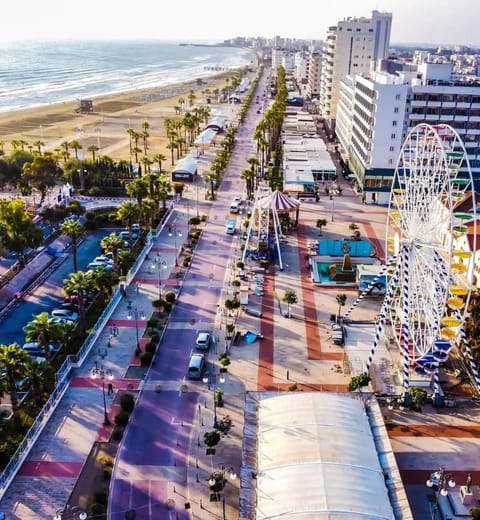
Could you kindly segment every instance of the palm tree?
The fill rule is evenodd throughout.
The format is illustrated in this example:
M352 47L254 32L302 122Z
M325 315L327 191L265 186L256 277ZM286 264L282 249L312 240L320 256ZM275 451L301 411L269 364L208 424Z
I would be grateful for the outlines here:
M110 270L105 269L104 267L100 267L93 272L93 277L94 283L96 288L100 291L104 298L110 298L112 295L115 287L119 281L119 276L114 272Z
M172 166L175 164L174 159L174 153L175 149L179 146L175 143L177 142L171 142L166 145L166 148L170 150L171 154L171 164Z
M85 272L79 271L71 274L67 279L63 280L64 285L63 288L67 295L78 294L79 325L82 330L85 326L85 304L83 295L94 290L95 286L93 271Z
M53 368L50 364L37 361L33 358L30 358L30 360L26 365L26 371L25 375L27 376L30 390L34 399L37 404L41 404L44 391L49 394L53 390L55 377Z
M93 144L91 145L89 145L87 149L91 154L92 152L92 162L95 162L96 158L96 152L99 151L99 147Z
M162 169L162 162L166 160L166 158L164 154L158 153L159 154L155 154L153 158L153 161L157 162L159 167L159 172L161 175Z
M30 359L28 353L21 349L19 345L15 343L8 345L0 344L0 365L5 371L6 385L10 398L15 425L19 428L21 427L21 419L19 413L19 400L17 390L17 380L23 378L26 372L26 365Z
M81 143L77 140L74 140L69 143L70 148L74 150L75 154L75 159L78 160L78 150L81 149L82 149L82 147Z
M136 198L139 209L141 209L142 201L149 193L149 189L148 182L143 178L135 178L127 185L126 189L127 195L131 196Z
M316 227L319 228L319 234L321 237L322 233L322 228L326 226L327 224L327 220L324 218L320 218L322 219L317 219L316 223Z
M63 325L49 317L48 312L42 312L34 317L23 329L26 334L26 341L38 342L45 352L45 356L48 361L51 357L50 346L52 342L60 341L64 340L65 332Z
M104 251L112 253L114 262L114 265L117 270L118 266L118 253L124 246L124 240L118 235L114 233L106 236L101 239L101 246Z
M78 238L84 233L85 229L77 220L68 220L62 224L60 228L62 233L72 239L72 246L73 262L74 272L78 272L77 253L77 248Z
M339 317L341 313L341 309L346 303L347 298L346 294L342 293L336 295L336 301L339 306L338 315Z

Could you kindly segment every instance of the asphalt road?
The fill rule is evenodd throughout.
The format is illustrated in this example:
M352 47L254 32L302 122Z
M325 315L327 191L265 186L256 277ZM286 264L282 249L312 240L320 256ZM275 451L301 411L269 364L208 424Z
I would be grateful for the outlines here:
M64 279L68 278L73 271L73 258L71 252L67 259L48 277L46 281L25 297L13 313L9 314L1 323L1 334L0 343L5 344L16 342L23 345L25 335L22 328L36 315L42 312L49 312L59 304L63 302L63 296L60 294ZM102 237L109 234L113 230L107 229L100 229L88 233L87 237L80 245L77 252L78 266L80 270L85 269L88 263L101 252L100 241Z

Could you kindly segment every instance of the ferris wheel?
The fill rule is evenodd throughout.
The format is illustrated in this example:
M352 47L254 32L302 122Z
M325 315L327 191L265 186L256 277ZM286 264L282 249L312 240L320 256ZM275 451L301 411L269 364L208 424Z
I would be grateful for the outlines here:
M384 267L388 281L386 295L379 315L374 342L366 367L368 373L378 343L382 336L396 344L402 353L403 365L403 388L407 392L412 371L419 375L433 374L436 388L438 384L438 364L446 361L452 348L462 339L478 386L480 380L463 328L471 292L476 245L475 226L475 198L471 173L466 150L457 132L447 125L419 124L409 132L402 147L396 166L389 203L386 240L387 259Z

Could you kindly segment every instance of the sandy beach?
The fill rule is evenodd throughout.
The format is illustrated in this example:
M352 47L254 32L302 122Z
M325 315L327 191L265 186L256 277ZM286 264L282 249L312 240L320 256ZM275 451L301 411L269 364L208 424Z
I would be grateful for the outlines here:
M139 90L106 96L92 99L94 113L84 114L76 113L80 102L65 102L42 107L4 113L0 113L0 139L3 143L4 152L8 156L12 150L11 141L16 140L26 141L25 150L30 146L36 149L35 142L43 142L45 151L52 151L59 148L62 142L77 140L82 146L78 157L92 158L87 150L90 145L96 145L99 149L95 156L107 156L115 160L129 160L129 137L127 133L128 127L140 132L142 123L149 122L149 138L150 158L159 153L169 158L170 153L166 146L167 142L164 124L165 118L175 117L174 106L178 105L178 100L181 96L186 100L188 93L194 89L197 103L205 97L203 91L225 88L227 77L231 76L232 72L226 72L202 80L202 84L198 86L197 81L184 82L151 89Z

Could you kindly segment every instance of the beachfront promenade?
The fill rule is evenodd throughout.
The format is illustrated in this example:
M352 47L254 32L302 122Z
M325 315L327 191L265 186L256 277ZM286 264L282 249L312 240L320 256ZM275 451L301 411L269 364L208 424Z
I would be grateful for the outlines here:
M73 371L68 389L56 411L0 503L0 509L8 519L48 519L71 498L70 503L85 506L85 498L76 483L82 469L89 470L89 453L104 448L113 428L102 426L104 415L101 382L90 379L91 369L96 366L113 371L113 395L107 398L107 412L111 421L118 410L117 394L121 390L157 393L156 408L142 408L141 397L136 414L154 414L161 405L167 418L169 396L173 391L186 405L186 413L170 414L168 428L170 443L160 448L171 453L172 459L155 461L158 444L140 444L127 434L122 448L152 455L152 463L129 480L141 495L127 494L125 501L111 504L111 519L124 518L127 511L135 510L137 519L196 518L215 520L223 516L223 502L210 502L207 480L213 469L233 468L238 478L228 481L225 490L225 518L238 518L239 486L248 484L241 472L241 456L245 391L286 390L295 383L303 390L345 391L352 373L345 351L332 343L329 317L339 309L335 298L339 291L348 294L347 307L356 297L355 290L313 287L305 261L307 242L318 239L317 219L326 216L329 222L323 231L324 238L341 238L350 234L349 225L354 220L359 226L363 236L375 243L381 256L386 210L380 207L362 205L349 186L340 178L344 193L333 202L323 195L318 203L301 203L298 228L282 240L284 270L271 266L265 277L265 293L263 297L251 295L249 305L262 311L262 319L241 313L237 321L238 331L260 331L265 338L250 344L242 342L230 350L231 361L223 388L225 405L218 415L230 415L233 427L217 446L215 457L207 455L201 438L213 425L212 387L163 376L151 383L134 376L138 360L135 355L137 326L141 336L145 327L144 315L148 318L152 311L152 300L158 299L159 283L179 291L178 309L188 313L191 302L188 298L198 288L210 287L223 291L230 276L231 263L216 268L215 245L207 242L195 257L185 281L169 275L175 271L175 239L178 248L187 236L187 221L197 204L196 191L191 188L152 241L148 258L144 258L127 289L127 296L121 299L82 366ZM478 444L464 425L470 420L463 416L449 419L447 428L430 430L429 415L438 413L429 409L422 417L398 411L391 412L392 437L400 453L399 464L402 475L408 475L419 520L430 518L423 481L426 474L440 463L452 470L468 467L469 456ZM252 109L246 121L239 130L235 154L213 207L205 201L200 202L200 213L210 215L203 232L206 237L218 226L223 228L231 195L243 192L244 182L238 179L248 157L254 154L251 136L258 118ZM178 333L180 348L190 351L191 345L181 343L181 338L194 335L196 328L211 326L218 341L211 350L209 360L218 373L216 354L224 349L221 319L188 325L184 320L172 322L169 329ZM281 300L286 289L295 290L299 300L292 308L293 319L286 318L286 305ZM352 319L371 319L376 310L371 302L357 308ZM183 231L181 237L168 236L168 224L172 223ZM115 323L120 333L108 344L110 329ZM117 478L125 471L139 471L139 467L119 466ZM128 318L128 300L137 314L138 320ZM158 264L157 255L168 266L159 277ZM171 366L175 374L184 374L186 366ZM349 328L348 342L355 342L355 329ZM171 359L162 342L160 351L165 360ZM415 423L426 424L419 436ZM234 240L230 253L239 255ZM454 441L448 437L454 430L457 434ZM194 303L202 308L203 299ZM160 372L157 361L153 369Z

